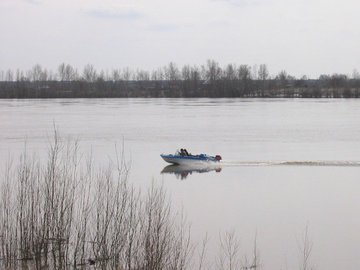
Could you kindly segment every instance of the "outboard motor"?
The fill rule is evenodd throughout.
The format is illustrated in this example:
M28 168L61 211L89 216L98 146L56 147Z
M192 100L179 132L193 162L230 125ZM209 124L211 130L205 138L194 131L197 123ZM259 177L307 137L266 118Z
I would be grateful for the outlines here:
M223 160L222 159L222 157L220 155L216 155L215 157L217 161Z

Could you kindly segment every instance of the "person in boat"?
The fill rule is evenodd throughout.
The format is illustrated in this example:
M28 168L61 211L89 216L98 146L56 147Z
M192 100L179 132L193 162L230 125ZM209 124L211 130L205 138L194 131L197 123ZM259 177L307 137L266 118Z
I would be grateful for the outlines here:
M184 148L183 150L181 147L180 152L181 157L182 156L185 156Z
M187 150L185 149L183 149L186 156L190 156Z

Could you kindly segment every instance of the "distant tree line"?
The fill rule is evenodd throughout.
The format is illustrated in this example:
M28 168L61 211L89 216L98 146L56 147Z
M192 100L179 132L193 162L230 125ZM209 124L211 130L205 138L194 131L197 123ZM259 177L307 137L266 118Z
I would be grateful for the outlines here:
M309 79L305 76L299 78L289 75L285 70L271 77L266 63L256 66L229 64L222 68L215 60L208 60L205 65L197 66L186 65L180 68L172 62L165 66L152 71L124 69L114 69L110 71L97 71L93 65L87 64L81 72L70 65L63 63L59 65L56 72L44 68L38 64L28 71L16 70L0 71L0 98L87 98L110 97L267 97L306 98L360 98L360 73L355 69L351 77L344 74L320 75L318 79Z

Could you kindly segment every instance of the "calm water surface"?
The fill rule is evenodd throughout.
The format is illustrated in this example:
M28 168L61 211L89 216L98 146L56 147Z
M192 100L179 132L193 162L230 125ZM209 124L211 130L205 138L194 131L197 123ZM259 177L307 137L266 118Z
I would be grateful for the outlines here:
M28 149L42 156L48 145L55 124L63 135L79 138L82 152L92 152L99 164L115 158L115 144L119 150L124 143L126 157L131 163L131 181L140 186L148 186L153 180L164 184L175 207L183 207L192 225L193 239L200 240L207 231L213 243L209 251L212 256L219 232L234 229L241 240L241 253L250 257L253 240L256 233L263 269L298 269L299 263L298 245L307 225L313 246L310 262L318 269L360 269L358 257L360 250L360 100L338 100L236 99L60 99L56 100L0 100L0 160L3 165L10 156L15 159L24 148L24 141L26 137ZM163 168L167 165L158 154L171 152L184 147L193 153L222 154L223 160L221 166L191 172L187 171L178 172L176 168Z

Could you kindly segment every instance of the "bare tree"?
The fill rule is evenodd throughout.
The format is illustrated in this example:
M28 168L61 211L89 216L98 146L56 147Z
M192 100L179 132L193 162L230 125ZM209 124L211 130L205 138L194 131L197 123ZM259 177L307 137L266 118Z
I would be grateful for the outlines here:
M9 71L8 69L5 76L5 80L10 82L11 81L15 80L14 79L13 71L9 69Z
M28 72L28 78L29 76L30 80L35 82L36 81L41 81L41 77L43 72L41 65L37 64Z
M121 79L121 71L117 69L114 69L112 72L112 80L116 82L116 81L120 81Z
M66 79L66 73L65 71L66 67L65 63L63 63L59 65L58 70L59 78L61 81L65 81Z
M215 81L220 80L222 71L217 62L213 60L207 60L207 62L206 66L202 66L202 71L204 79L208 80L210 83L214 83Z
M167 67L166 65L164 68L164 76L165 80L167 80L169 88L170 89L174 89L181 77L180 71L179 70L176 64L172 62L170 62Z
M269 75L268 69L266 64L261 64L259 67L258 74L258 78L263 81L267 80Z
M352 74L352 78L356 80L359 80L360 78L360 74L357 69L354 69Z
M78 76L77 72L72 66L68 64L63 63L59 65L58 69L59 79L62 81L71 81L76 80Z
M258 79L259 69L257 64L254 64L251 69L252 72L251 77L253 80L257 80Z
M12 163L13 162L9 161L6 166L1 185L0 208L0 260L4 261L6 267L10 267L17 258L18 249L16 238L16 227L13 225L16 224L16 219L12 212L14 197L12 186L12 181L14 176L12 173Z
M241 95L250 95L251 93L251 79L252 81L251 74L251 67L250 67L247 65L240 65L237 71L238 73L238 78L240 82Z
M239 269L241 264L240 265L239 251L240 247L240 243L239 239L235 236L235 231L231 231L219 235L220 243L220 248L219 252L220 252L217 259L217 269L222 270L222 269L227 270L232 270Z
M149 81L150 79L150 75L148 71L142 70L137 70L136 75L136 80L139 81Z
M310 240L309 238L308 231L308 226L306 226L304 234L301 240L301 242L298 242L298 246L300 254L300 270L312 270L314 269L310 262L310 257L312 252L313 244Z
M241 269L244 270L257 270L261 269L261 264L259 251L257 245L257 234L255 234L253 250L252 259L249 261L246 255L243 262L242 261L242 265Z
M226 66L225 73L226 74L224 74L227 81L233 81L237 79L237 75L236 72L237 68L235 64L229 64Z
M95 82L97 78L97 73L95 69L92 64L88 64L84 67L83 74L83 79L88 82Z
M198 255L199 256L199 260L198 262L199 264L197 269L200 270L204 269L204 267L206 267L205 262L206 264L206 260L207 248L208 242L209 240L207 232L201 244L200 251Z

